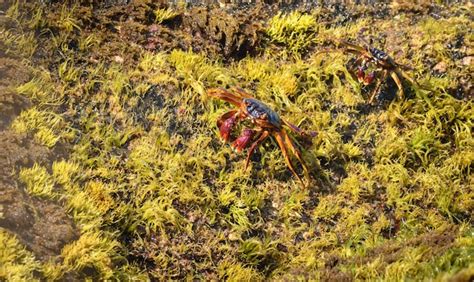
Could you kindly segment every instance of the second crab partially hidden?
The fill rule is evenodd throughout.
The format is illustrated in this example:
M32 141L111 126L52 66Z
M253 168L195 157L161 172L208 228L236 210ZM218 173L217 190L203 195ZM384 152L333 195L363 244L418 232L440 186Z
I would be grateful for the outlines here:
M221 99L230 103L238 108L222 114L217 123L222 139L226 142L232 141L232 147L239 152L249 147L245 165L246 170L251 156L259 145L271 135L275 138L282 152L288 166L291 171L305 187L304 182L296 172L293 164L290 158L290 152L298 159L302 166L306 178L309 180L309 171L300 151L295 145L289 136L284 126L288 128L293 132L306 138L314 137L316 133L307 133L296 126L280 118L278 114L264 103L254 98L249 94L239 89L233 89L234 93L218 88L208 89L208 95ZM254 126L251 128L244 128L238 137L232 139L232 131L239 122L243 122L247 119Z
M402 81L402 77L409 81L413 85L417 85L419 84L404 71L410 68L398 63L391 57L383 51L371 46L368 42L361 38L359 39L363 42L363 46L361 46L344 41L340 41L335 44L342 47L342 51L353 54L357 56L353 65L356 67L356 75L358 80L365 85L370 85L376 80L377 82L369 98L369 103L372 103L375 97L379 91L383 82L385 82L389 74L396 84L399 90L398 95L401 101L404 97L404 93ZM371 66L376 70L367 73L369 66ZM319 52L323 53L336 50L329 49Z

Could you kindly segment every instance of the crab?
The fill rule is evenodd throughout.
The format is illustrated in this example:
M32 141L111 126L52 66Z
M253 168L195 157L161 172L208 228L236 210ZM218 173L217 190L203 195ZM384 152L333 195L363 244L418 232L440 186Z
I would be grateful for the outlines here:
M283 154L286 163L290 170L305 187L305 184L302 179L296 172L295 168L290 158L290 151L299 161L303 169L305 177L309 180L309 171L300 151L295 145L289 136L285 127L287 127L290 131L306 138L310 138L315 136L314 132L307 133L298 127L281 118L277 113L264 103L256 99L249 94L238 88L233 88L233 93L223 89L217 88L208 89L208 95L228 102L238 108L224 113L217 122L221 138L226 142L232 141L232 146L238 153L248 148L244 171L248 166L250 158L260 144L270 136L274 137ZM251 128L244 128L238 137L232 139L232 131L239 122L243 122L247 119L254 126Z
M372 103L376 95L379 91L382 83L390 75L398 87L398 96L401 101L404 97L404 92L401 77L405 78L407 80L412 84L418 85L418 83L409 76L405 71L408 67L395 62L393 58L383 51L371 46L365 39L359 38L363 43L363 47L346 41L340 41L338 45L341 45L344 52L352 53L358 56L354 63L357 69L356 74L358 80L365 85L371 85L377 78L377 82L369 98L369 103ZM366 73L370 66L376 69L368 73ZM334 51L332 50L325 50L321 52ZM379 78L380 73L381 71L381 75Z

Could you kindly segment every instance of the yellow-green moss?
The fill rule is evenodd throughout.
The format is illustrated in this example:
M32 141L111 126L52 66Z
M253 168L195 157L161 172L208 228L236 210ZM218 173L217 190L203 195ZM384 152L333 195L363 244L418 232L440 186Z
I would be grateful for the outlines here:
M54 148L60 141L69 145L70 154L66 159L53 162L50 175L48 165L20 169L19 176L31 194L57 199L68 211L82 231L80 239L65 246L59 256L50 262L35 264L45 279L61 279L67 273L88 279L189 279L245 281L308 279L324 279L333 272L342 277L376 280L444 279L458 271L472 267L472 233L469 228L473 208L471 167L474 160L472 130L473 102L453 98L450 93L468 71L452 59L445 43L465 34L471 24L462 16L443 19L439 29L431 18L413 22L403 14L398 20L361 18L353 22L331 25L318 21L324 11L278 13L266 23L266 34L270 39L263 53L237 61L227 61L204 54L174 49L167 52L141 51L122 63L95 53L102 44L110 44L99 31L83 28L81 18L60 5L57 11L34 12L32 20L22 19L19 23L36 29L46 27L60 32L44 32L44 52L62 56L40 61L40 66L32 65L33 79L16 88L18 93L31 99L34 105L20 114L11 125L16 133L30 134L41 144ZM216 121L233 106L206 96L207 88L239 86L273 108L285 119L317 134L311 145L294 138L309 165L313 184L303 190L289 171L278 145L272 137L259 147L244 172L245 153L237 153L220 141ZM356 40L361 29L367 27L372 36L387 35L387 42L374 44L390 53L395 60L411 66L411 73L422 86L406 87L407 99L381 102L374 106L366 105L371 88L360 84L346 66L353 55L340 52L318 53L322 46L337 40ZM2 37L13 53L16 40L32 53L35 44L28 33L16 34L14 29ZM429 59L446 63L446 73L435 77L424 63ZM176 16L176 10L154 9L157 24ZM404 34L404 42L393 42L393 34ZM8 14L19 17L21 13L14 5ZM78 42L77 50L69 46L72 38ZM440 246L429 244L438 237ZM383 82L384 92L391 83ZM45 13L52 17L40 20Z
M159 24L166 20L172 19L178 15L180 13L171 8L166 8L168 9L158 9L154 11L155 19L155 23Z
M34 273L40 269L40 263L37 261L32 253L26 250L15 236L9 233L4 229L0 227L0 278L9 281L39 281Z
M19 176L20 180L25 183L27 191L32 195L37 196L52 198L58 196L54 190L54 183L52 179L50 174L47 172L46 168L39 165L36 163L30 168L24 168L20 170Z
M34 140L39 143L48 147L52 147L63 137L67 139L75 137L72 131L65 127L62 117L53 112L39 110L34 107L22 112L13 122L11 126L14 131L18 133L23 133L34 132Z
M312 41L316 35L317 27L317 23L315 18L313 15L303 14L297 11L295 11L288 14L284 14L280 12L271 19L269 21L266 31L271 38L276 42L285 44L291 52L296 53L302 50L312 43Z
M53 280L60 279L66 273L73 271L79 271L86 268L89 268L97 272L99 279L110 279L113 275L114 262L119 258L117 252L120 245L117 241L110 239L102 233L85 233L76 241L65 246L62 251L61 254L62 263L60 265L56 264L47 264L43 271L46 277Z

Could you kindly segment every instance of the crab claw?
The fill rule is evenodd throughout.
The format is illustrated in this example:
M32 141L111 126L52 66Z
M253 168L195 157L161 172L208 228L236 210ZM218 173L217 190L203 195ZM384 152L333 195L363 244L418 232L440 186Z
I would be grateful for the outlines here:
M358 66L357 73L357 78L359 82L364 82L365 78L365 75L364 68L360 66L359 68Z
M375 77L375 73L373 72L370 73L364 77L364 81L362 82L366 85L369 85L370 84L374 81Z
M255 135L255 131L250 129L244 129L239 137L233 142L232 146L237 152L241 152L242 150L246 148L251 141L254 135Z
M374 81L375 77L375 72L371 72L368 74L365 73L365 68L361 66L360 66L357 71L357 77L359 81L365 85L369 85Z
M225 119L219 127L219 132L222 138L226 142L228 142L230 138L230 134L232 130L232 127L234 127L236 118L235 116Z
M228 142L230 138L231 131L235 124L237 119L237 115L232 111L231 112L224 114L221 118L217 123L219 130L221 138L226 142Z

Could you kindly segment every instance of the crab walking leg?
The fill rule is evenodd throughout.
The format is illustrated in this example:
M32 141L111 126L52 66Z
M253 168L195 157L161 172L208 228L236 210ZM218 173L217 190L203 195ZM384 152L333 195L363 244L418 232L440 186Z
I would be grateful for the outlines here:
M346 41L340 41L339 44L343 46L346 50L347 51L353 53L367 54L367 50L364 47L353 44Z
M317 133L313 131L311 131L307 132L301 129L297 126L285 120L282 120L283 123L293 132L298 134L302 136L305 136L316 137Z
M242 99L237 96L234 94L223 89L216 88L212 88L207 91L207 94L210 96L218 98L228 102L234 105L235 106L240 107Z
M296 172L292 163L290 157L288 153L286 143L285 145L284 137L282 131L278 131L280 132L275 132L274 136L282 152L286 162L288 166L291 171L298 179L302 184L304 186L305 186L304 182Z
M318 55L332 52L336 52L340 51L336 49L324 48L324 49L319 51L314 54L314 56L318 56Z
M415 85L419 86L418 82L413 79L404 71L400 69L399 69L396 71L398 76L401 76L408 80L410 83Z
M359 57L354 61L354 65L361 65L365 66L367 64L366 59L365 57L361 56Z
M287 120L282 120L284 124L288 126L292 132L297 133L301 135L304 135L304 131L295 125L291 123L286 121Z
M321 50L317 52L316 52L314 56L320 55L321 54L333 52L337 52L344 51L352 54L361 56L362 55L366 53L366 51L365 50L353 49L343 47L342 50L338 49L332 49L328 48Z
M286 131L283 130L282 133L285 142L292 152L300 162L303 168L305 176L308 179L310 179L309 174L309 172L306 164L302 157L301 152L297 149L292 141L288 135Z
M400 100L403 100L404 96L403 84L402 83L398 75L394 72L393 73L392 71L391 76L397 85L399 89L399 96Z
M238 87L233 87L232 90L237 93L240 97L245 98L254 98L249 94L247 93L242 89Z
M369 104L373 104L372 103L375 97L379 91L383 81L386 81L386 79L388 75L388 71L386 70L384 70L382 77L378 80L376 86L372 92L372 93L369 100Z
M247 169L250 159L251 156L255 150L269 135L269 131L265 130L266 131L263 131L259 138L253 143L249 149L246 160L244 171Z

